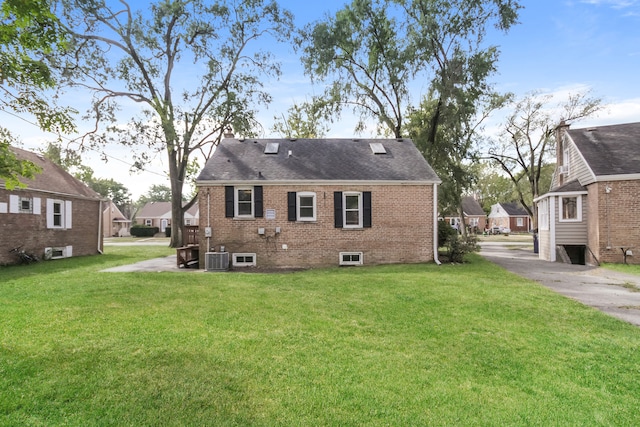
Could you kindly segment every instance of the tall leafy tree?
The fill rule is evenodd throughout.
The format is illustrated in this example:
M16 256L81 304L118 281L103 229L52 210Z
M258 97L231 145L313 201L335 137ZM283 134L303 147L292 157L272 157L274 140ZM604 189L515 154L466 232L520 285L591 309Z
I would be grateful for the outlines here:
M139 198L136 204L141 207L145 204L151 202L171 202L171 188L165 185L157 184L153 184L146 193Z
M42 130L55 131L71 131L74 126L71 117L71 110L56 106L55 99L46 96L46 91L53 88L56 83L56 75L44 60L47 55L64 49L66 45L66 34L59 24L57 17L51 12L49 0L3 0L0 5L0 109L17 114L27 113L34 116ZM20 177L31 178L40 170L31 162L18 160L8 146L17 144L17 140L7 129L0 127L0 177L10 189L20 184Z
M433 98L426 98L418 109L412 111L409 117L409 134L425 157L442 180L438 199L440 211L456 211L462 219L463 215L460 197L472 190L476 186L478 176L474 167L475 161L478 157L478 150L485 121L495 109L500 108L510 98L492 93L473 92L462 85L455 92L455 96L448 98L446 103L442 104L440 100ZM435 134L435 141L431 141L433 136L433 114L438 114L440 123Z
M365 129L367 119L374 118L383 126L386 132L398 137L402 137L404 114L409 102L409 83L415 71L415 55L402 27L403 22L395 17L397 10L389 0L354 0L334 16L307 26L298 39L303 51L302 59L306 71L313 79L328 82L325 99L334 103L336 115L345 107L351 107L361 116L356 131Z
M324 100L314 97L311 101L307 101L301 104L295 104L289 108L287 116L274 117L274 124L272 130L284 138L320 138L325 136L329 129L327 124L330 120L330 108Z
M531 217L535 229L537 222L537 208L531 201L541 194L541 183L546 178L543 174L546 165L554 162L553 154L555 147L555 129L561 121L569 123L578 121L594 114L601 109L601 100L590 96L589 91L582 91L568 96L565 100L554 102L554 95L532 92L514 103L504 125L500 138L492 143L488 150L488 158L493 160L511 180L518 195L518 200Z
M515 0L354 0L335 15L307 26L299 39L303 52L303 61L307 73L315 79L329 83L325 98L335 101L337 113L345 106L351 106L362 116L356 130L363 130L366 119L375 118L381 127L381 132L398 137L407 136L404 130L408 109L412 104L411 93L412 83L430 89L432 98L438 101L430 119L430 141L435 141L442 110L458 84L464 81L474 84L477 91L485 91L487 73L475 72L482 67L492 68L497 60L497 48L485 45L484 36L491 25L506 31L516 22L519 5Z
M164 152L167 157L171 189L172 217L171 246L181 246L184 212L195 200L183 207L183 186L198 154L208 158L228 127L242 134L251 135L255 128L256 105L270 102L270 96L264 91L262 78L277 77L281 69L273 54L256 47L257 40L267 37L282 41L287 39L293 26L291 14L281 9L275 1L255 0L221 1L189 0L158 0L143 11L135 11L127 1L110 2L99 0L60 0L62 21L73 38L73 56L68 56L65 71L70 83L93 94L91 113L96 122L96 131L83 138L82 145L103 144L114 141L125 144L141 144L148 148L134 159L141 166L155 152ZM117 121L117 107L140 106L140 113L131 118L127 126ZM107 132L97 132L98 125L105 122L113 124L106 128Z

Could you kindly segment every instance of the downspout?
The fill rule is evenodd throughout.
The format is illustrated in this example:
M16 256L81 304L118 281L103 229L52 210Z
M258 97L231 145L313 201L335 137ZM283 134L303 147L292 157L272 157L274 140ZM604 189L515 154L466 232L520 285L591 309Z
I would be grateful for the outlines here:
M210 231L211 230L211 226L210 207L210 190L211 189L207 188L207 227ZM208 238L207 236L207 246L206 250L207 252L211 250L211 244L210 244L212 232L211 231L211 236L210 234Z
M97 247L97 251L99 254L103 254L103 249L101 244L103 232L103 200L99 200L98 225L98 234Z
M434 262L438 265L442 265L438 258L438 192L437 183L434 183L433 186L433 252L433 256Z

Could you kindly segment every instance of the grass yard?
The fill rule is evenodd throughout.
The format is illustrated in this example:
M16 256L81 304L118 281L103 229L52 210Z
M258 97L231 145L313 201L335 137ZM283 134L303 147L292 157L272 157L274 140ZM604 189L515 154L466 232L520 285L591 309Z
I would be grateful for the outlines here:
M0 269L0 426L214 425L218 426L535 425L640 425L640 329L560 296L532 282L517 277L473 255L467 265L423 265L341 268L280 274L214 273L99 273L100 269L169 253L166 247L110 247L105 255Z
M636 275L640 275L640 264L625 264L617 263L619 264L609 263L603 263L602 267L616 271L624 273Z

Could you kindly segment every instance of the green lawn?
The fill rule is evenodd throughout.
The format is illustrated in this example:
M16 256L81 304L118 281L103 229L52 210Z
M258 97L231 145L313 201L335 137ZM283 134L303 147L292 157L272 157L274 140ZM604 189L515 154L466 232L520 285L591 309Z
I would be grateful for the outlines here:
M424 265L341 268L281 274L213 273L99 273L103 268L169 253L165 247L111 247L105 255L0 269L0 425L64 426L239 425L263 426L488 425L636 425L640 424L640 329L557 295L532 282L514 276L474 255L467 265Z
M616 271L625 273L629 274L640 275L640 265L636 264L620 264L606 263L601 265L602 267Z

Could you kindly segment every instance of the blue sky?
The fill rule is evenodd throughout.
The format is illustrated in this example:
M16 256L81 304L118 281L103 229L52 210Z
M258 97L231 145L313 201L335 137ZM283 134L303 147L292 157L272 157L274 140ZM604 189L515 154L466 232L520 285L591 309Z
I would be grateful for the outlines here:
M580 127L640 121L640 0L521 0L525 7L520 12L519 23L507 33L491 32L487 41L499 47L501 52L498 73L493 79L497 89L503 92L511 92L520 97L532 91L554 94L557 101L579 90L591 89L593 96L601 98L606 107L598 116L575 124L574 127ZM268 137L273 117L286 113L288 107L310 95L321 93L321 88L311 86L308 78L303 75L299 60L290 47L278 46L276 52L283 65L283 74L280 81L265 84L273 98L272 106L260 113ZM97 177L114 179L125 184L136 198L147 191L152 183L169 184L162 177L166 169L164 159L160 158L148 169L152 172L129 175L126 151L119 147L110 147L106 150L112 157L108 164L102 162L98 154L86 154L85 163L93 168ZM343 0L325 0L321 2L309 2L297 0L280 0L281 5L293 12L298 26L320 19L327 13L334 13L347 2ZM22 137L26 149L35 150L51 137L5 113L0 113L0 119ZM353 137L354 119L346 114L339 123L334 124L328 136L335 137ZM494 129L500 126L501 116L492 117Z

